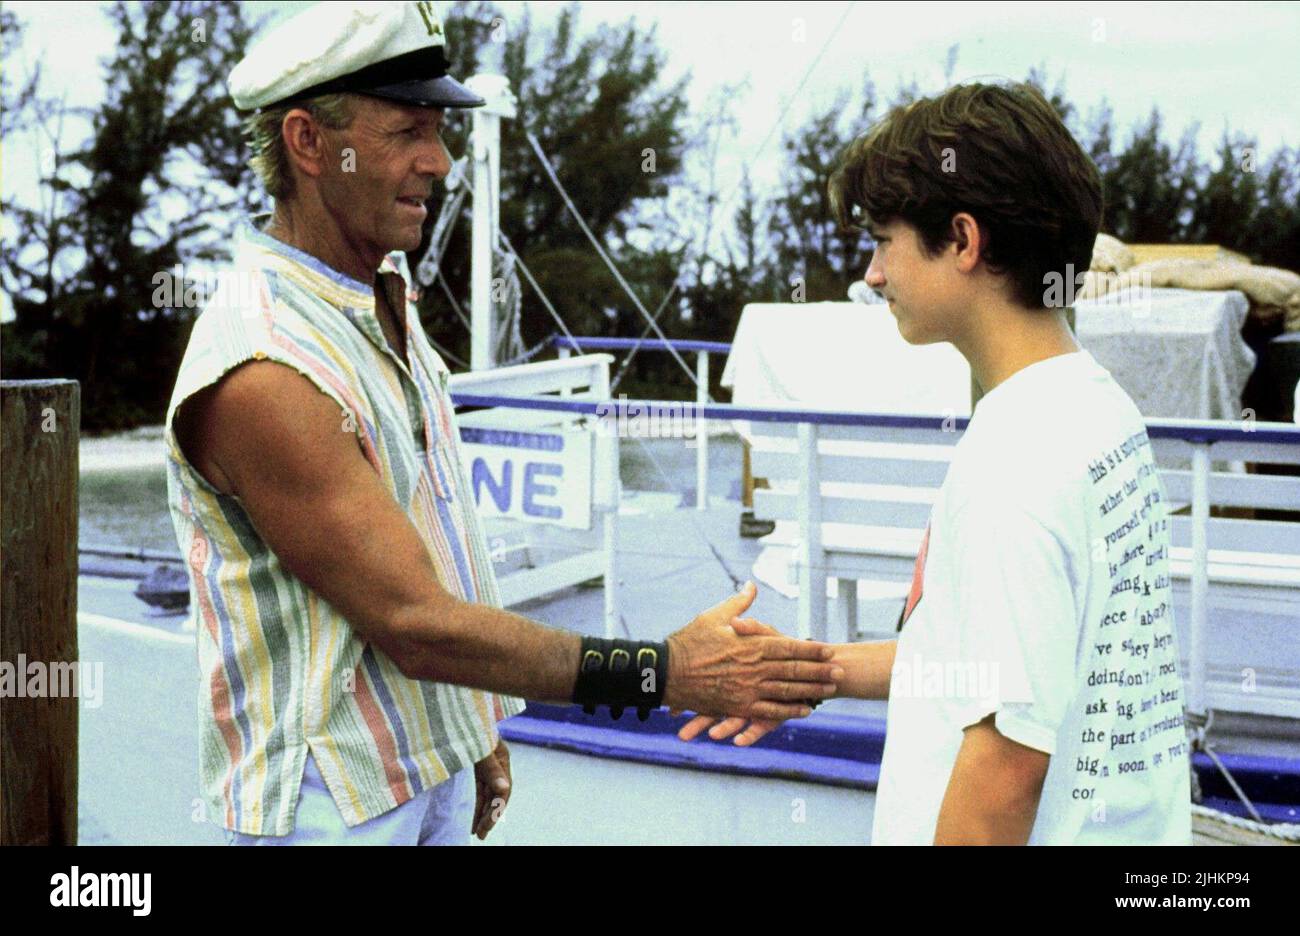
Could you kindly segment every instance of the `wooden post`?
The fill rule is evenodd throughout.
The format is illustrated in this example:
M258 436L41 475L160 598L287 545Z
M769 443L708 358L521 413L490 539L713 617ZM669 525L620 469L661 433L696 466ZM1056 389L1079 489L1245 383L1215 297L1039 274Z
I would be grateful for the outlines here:
M751 447L749 442L741 436L742 456L742 507L753 509L753 502L754 480L752 476L751 455Z
M78 505L80 386L73 380L0 381L0 486L4 513L0 518L0 649L5 697L0 703L0 844L77 844L77 827L79 698L66 690L70 682L57 676L71 670L51 664L77 662ZM33 667L41 667L46 677L36 684ZM41 690L35 698L27 689Z
M742 437L741 441L742 449L742 507L752 510L754 503L753 496L756 489L769 489L770 485L767 479L753 477L751 456L752 448L749 442Z

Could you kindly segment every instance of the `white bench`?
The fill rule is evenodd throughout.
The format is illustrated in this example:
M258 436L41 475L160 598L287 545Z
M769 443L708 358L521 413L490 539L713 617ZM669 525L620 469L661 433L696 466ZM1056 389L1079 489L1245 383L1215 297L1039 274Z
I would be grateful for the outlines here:
M1203 712L1208 708L1300 718L1300 649L1293 651L1296 660L1276 659L1251 641L1300 648L1300 523L1209 517L1210 506L1300 510L1300 478L1211 471L1211 451L1214 461L1300 464L1300 426L1258 423L1247 431L1236 423L1154 419L1147 423L1157 457L1192 462L1192 469L1160 471L1170 503L1190 505L1191 514L1172 516L1171 571L1181 650L1186 659L1189 710ZM872 425L754 422L754 474L768 478L775 488L755 491L756 517L797 523L799 539L791 569L799 584L798 625L800 637L828 638L827 580L835 582L837 631L850 641L867 636L858 628L857 579L896 584L904 594L932 505L965 422L954 418L855 414ZM1211 663L1208 639L1229 632L1242 633L1242 640ZM815 410L818 419L837 415Z
M766 478L773 487L754 490L755 517L797 523L798 539L791 567L799 586L798 627L800 636L827 638L828 602L812 600L826 593L828 579L836 583L839 631L849 640L858 639L857 580L897 584L900 595L905 594L928 519L965 418L879 415L878 420L892 425L854 426L752 422L754 475Z

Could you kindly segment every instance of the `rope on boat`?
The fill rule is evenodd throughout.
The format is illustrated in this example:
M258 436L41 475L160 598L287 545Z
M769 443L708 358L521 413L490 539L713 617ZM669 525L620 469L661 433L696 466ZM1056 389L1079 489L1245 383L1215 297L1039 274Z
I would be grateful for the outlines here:
M1270 824L1227 814L1194 802L1191 806L1193 818L1198 817L1206 821L1243 831L1276 838L1288 843L1300 844L1300 824Z
M1221 773L1232 790L1250 814L1254 823L1262 826L1266 826L1259 812L1214 750L1208 738L1208 734L1213 721L1213 709L1208 709L1204 714L1184 708L1184 718L1193 752L1198 751L1205 753ZM1195 799L1200 799L1199 785L1197 785Z
M634 305L665 344L666 348L693 383L698 387L698 380L692 370L672 345L670 340L647 310L589 228L564 188L541 147L535 135L529 132L526 137L547 175L567 207L601 259L630 298Z

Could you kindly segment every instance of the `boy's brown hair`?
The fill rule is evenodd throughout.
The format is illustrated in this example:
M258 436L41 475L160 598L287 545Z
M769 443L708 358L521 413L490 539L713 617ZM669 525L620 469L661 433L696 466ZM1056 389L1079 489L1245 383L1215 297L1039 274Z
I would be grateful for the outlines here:
M832 210L843 228L903 220L917 229L923 248L933 255L954 239L949 222L957 212L968 212L977 220L984 238L980 255L990 268L1007 276L1016 302L1030 308L1044 308L1046 285L1053 273L1071 285L1089 266L1104 207L1098 170L1069 132L1049 102L1031 84L959 84L938 95L892 109L883 120L847 148L829 182Z

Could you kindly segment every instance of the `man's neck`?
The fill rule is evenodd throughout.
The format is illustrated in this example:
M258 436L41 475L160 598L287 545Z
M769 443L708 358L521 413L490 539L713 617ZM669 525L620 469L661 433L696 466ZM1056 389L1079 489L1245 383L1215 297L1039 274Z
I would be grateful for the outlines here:
M971 317L971 326L966 333L953 339L954 344L970 364L973 376L985 394L1024 368L1047 359L1081 350L1066 321L1064 309L1027 310L1003 304L977 310Z
M349 243L333 218L318 204L295 200L288 203L277 202L274 214L263 232L316 258L334 270L349 276L361 283L373 284L376 273L383 259L383 253L373 256L361 246Z

